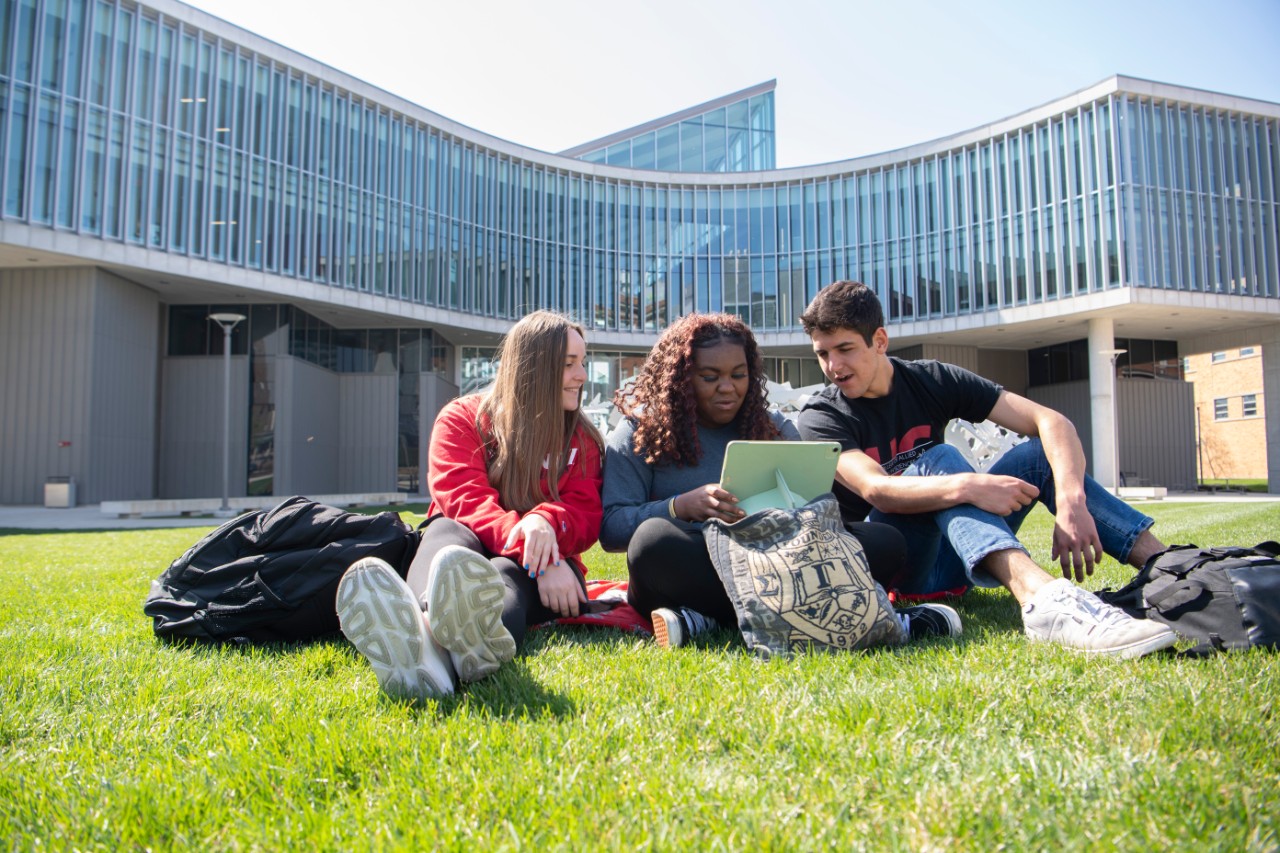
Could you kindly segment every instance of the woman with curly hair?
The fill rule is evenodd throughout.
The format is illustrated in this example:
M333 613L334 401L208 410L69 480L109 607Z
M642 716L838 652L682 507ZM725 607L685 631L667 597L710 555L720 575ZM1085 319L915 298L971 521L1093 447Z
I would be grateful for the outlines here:
M651 613L659 644L676 647L697 633L738 622L734 610L705 545L701 524L714 517L731 523L745 516L734 496L718 485L725 449L732 440L798 440L797 427L780 413L768 411L762 359L754 335L741 318L726 314L690 314L675 322L661 335L637 377L618 390L614 402L625 418L606 440L601 545L607 551L627 551L629 577L628 602L642 613ZM906 545L899 534L885 525L867 525L867 534L855 531L871 559L902 560Z

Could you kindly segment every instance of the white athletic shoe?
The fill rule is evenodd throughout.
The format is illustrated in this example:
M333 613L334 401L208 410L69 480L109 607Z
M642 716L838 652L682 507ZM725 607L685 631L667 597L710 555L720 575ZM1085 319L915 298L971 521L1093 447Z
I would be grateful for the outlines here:
M412 699L438 698L454 693L454 672L446 651L432 641L419 603L408 586L386 561L371 557L356 562L344 573L337 590L337 612L343 633L370 663L383 690L391 695Z
M471 682L486 677L515 656L516 643L502 621L505 587L497 568L482 555L460 546L446 546L434 557L424 598L431 634L449 652L454 667L463 681Z
M1169 627L1151 620L1133 618L1114 606L1106 604L1091 593L1077 587L1065 578L1059 578L1043 586L1022 609L1025 633L1033 641L1050 642L1087 653L1132 658L1141 656L1169 647L1176 642L1177 636Z

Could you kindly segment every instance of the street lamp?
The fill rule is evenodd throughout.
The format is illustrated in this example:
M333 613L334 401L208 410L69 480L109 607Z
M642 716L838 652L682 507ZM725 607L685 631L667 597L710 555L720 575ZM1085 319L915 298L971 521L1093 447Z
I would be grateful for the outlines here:
M232 331L238 323L246 319L245 315L234 313L213 313L206 318L220 325L224 335L224 408L223 431L223 485L221 506L215 515L228 517L234 514L229 505L230 449L231 369L230 355Z
M1116 365L1118 357L1126 353L1127 349L1109 349L1100 351L1099 354L1109 357L1111 366L1110 382L1111 388L1112 406L1113 476L1113 492L1118 498L1120 494L1119 443L1118 410L1118 384L1116 380Z

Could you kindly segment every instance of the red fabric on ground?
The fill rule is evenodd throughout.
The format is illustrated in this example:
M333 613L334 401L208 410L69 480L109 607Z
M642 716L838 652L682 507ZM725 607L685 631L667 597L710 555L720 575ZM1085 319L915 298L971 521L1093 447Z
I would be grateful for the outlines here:
M970 589L967 585L953 589L923 594L905 594L893 589L888 591L888 596L891 603L897 604L901 602L906 603L935 601L948 598L960 597Z
M584 613L580 616L560 618L542 625L587 625L614 628L624 631L648 636L652 636L653 630L650 620L632 607L626 600L626 593L628 585L626 581L595 580L586 580L588 599L596 602L603 597L612 606L606 611L594 613Z

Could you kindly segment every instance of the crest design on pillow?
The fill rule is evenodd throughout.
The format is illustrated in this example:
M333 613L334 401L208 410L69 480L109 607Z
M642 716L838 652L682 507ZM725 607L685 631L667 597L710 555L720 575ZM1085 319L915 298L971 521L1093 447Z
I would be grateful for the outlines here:
M748 646L762 656L783 655L806 648L852 650L903 643L907 638L884 591L873 581L861 543L843 528L835 498L827 495L795 510L765 509L731 525L712 520L705 529L709 552L738 616L739 627Z

